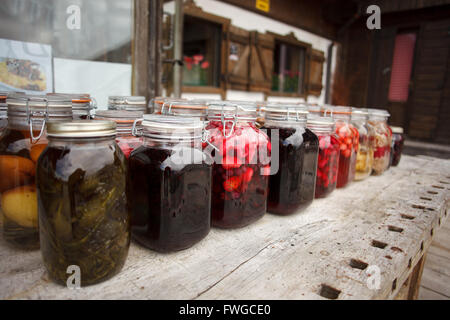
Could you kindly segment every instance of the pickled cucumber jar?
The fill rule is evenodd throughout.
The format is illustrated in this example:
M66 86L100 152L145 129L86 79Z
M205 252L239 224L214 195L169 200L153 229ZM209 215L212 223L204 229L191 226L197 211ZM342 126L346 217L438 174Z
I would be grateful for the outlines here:
M387 121L390 115L386 110L378 109L369 109L369 124L373 131L373 135L371 138L372 147L374 151L374 157L372 169L372 174L379 175L386 171L389 165L390 157L391 146L392 136L391 131L387 123Z
M108 101L108 110L116 110L137 111L147 113L147 107L146 100L144 96L109 96Z
M133 151L129 159L129 186L128 190L132 219L132 235L135 240L146 247L159 252L171 252L188 248L200 241L209 233L211 225L211 176L212 172L211 159L203 152L201 143L203 122L198 119L190 117L180 117L151 114L146 114L143 119L142 125L143 145L137 149Z
M356 157L359 141L357 129L351 124L351 114L352 110L351 107L339 106L325 106L325 116L330 112L335 122L335 130L340 146L339 167L338 171L337 188L345 187L354 178L356 166Z
M55 96L59 96L66 97L72 100L72 105L73 119L76 120L89 119L93 118L94 109L96 109L97 105L96 100L88 94L78 94L56 93L49 93L46 95Z
M404 137L403 133L404 131L402 127L397 127L391 126L392 132L392 136L391 157L391 164L392 166L396 166L399 164L403 148L404 142Z
M362 180L366 178L371 174L373 161L373 150L370 141L371 129L367 122L368 120L368 109L352 108L352 112L351 119L352 123L357 130L358 134L359 141L356 159L356 163L355 174L354 180Z
M67 122L49 123L47 130L49 143L37 162L36 180L39 215L39 224L41 251L44 264L50 276L55 282L65 285L70 273L67 273L69 266L78 266L80 270L80 278L82 286L98 283L112 277L120 271L126 259L130 242L130 217L127 205L126 190L127 167L125 161L125 157L115 141L116 125L111 121L84 120Z
M318 138L310 129L306 128L306 124L308 111L305 105L276 104L270 103L264 107L265 117L264 127L262 127L267 133L272 142L271 157L271 167L273 172L269 177L269 187L267 205L268 212L280 215L286 215L303 210L313 201L315 192L317 165L319 142ZM277 139L277 150L275 150L275 146L274 139Z
M118 145L128 159L131 153L131 152L137 148L142 145L142 137L136 136L132 134L134 121L143 117L143 113L138 111L112 110L100 110L96 112L95 120L105 120L114 121L116 124L116 141ZM134 128L139 131L141 129L139 125Z
M307 127L317 135L319 142L319 147L317 165L317 173L315 189L315 198L323 198L330 194L336 187L338 174L338 169L340 150L340 144L334 130L335 124L331 117L320 116L320 113L310 113L308 116Z
M7 102L6 104L7 93L5 92L0 92L0 138L7 126Z
M8 126L0 139L0 201L3 220L3 233L6 241L20 248L27 249L35 249L39 246L37 197L35 181L36 164L41 153L46 148L47 142L45 135L46 125L51 122L58 121L72 121L72 101L64 97L37 96L21 94L9 94L7 99L8 109L7 113L8 119Z
M271 146L267 135L256 127L255 123L258 117L258 107L254 104L235 104L228 102L215 102L208 103L207 119L208 123L206 127L205 138L207 145L205 149L214 157L213 169L212 202L212 225L221 228L236 228L248 225L256 221L265 214L267 206L268 178L270 171L270 152Z

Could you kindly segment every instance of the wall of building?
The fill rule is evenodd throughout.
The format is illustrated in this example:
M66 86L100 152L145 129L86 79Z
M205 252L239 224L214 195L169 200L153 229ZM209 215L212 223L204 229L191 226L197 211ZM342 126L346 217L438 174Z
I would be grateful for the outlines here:
M309 32L278 21L238 7L215 0L196 0L195 3L205 11L217 15L230 19L232 24L238 27L248 30L255 30L262 33L269 31L284 35L293 32L298 40L312 44L313 48L323 51L326 55L331 40L321 37ZM232 90L227 90L227 99L234 100L263 100L264 96L263 93L248 92ZM308 97L308 102L317 103L323 103L325 99L325 87L327 63L331 62L325 61L323 69L323 89L321 95L317 97L312 96ZM185 93L182 97L191 98L204 98L219 99L220 95L202 94L197 94ZM304 99L298 98L276 97L268 97L268 101L304 101ZM164 10L171 13L174 13L174 1L164 4ZM331 63L333 72L335 66L336 54L334 49Z

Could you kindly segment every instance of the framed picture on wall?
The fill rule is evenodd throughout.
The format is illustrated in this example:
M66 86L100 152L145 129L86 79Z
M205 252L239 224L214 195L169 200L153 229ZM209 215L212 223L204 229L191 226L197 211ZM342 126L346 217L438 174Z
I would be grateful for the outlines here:
M53 76L52 53L52 49L50 45L10 40L6 39L0 39L0 91L18 91L30 94L44 94L49 92L53 92Z

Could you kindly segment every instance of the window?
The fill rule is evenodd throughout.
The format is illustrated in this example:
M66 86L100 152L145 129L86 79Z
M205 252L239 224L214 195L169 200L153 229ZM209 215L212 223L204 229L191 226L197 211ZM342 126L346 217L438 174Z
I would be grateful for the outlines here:
M393 102L407 102L409 93L409 85L411 77L414 55L414 51L416 39L416 33L405 33L396 35L393 58L389 92L389 100Z
M2 84L9 90L41 94L48 92L79 93L89 93L95 97L101 106L106 106L108 95L131 95L131 77L132 73L131 60L132 51L131 46L133 23L133 0L100 0L96 1L86 0L71 1L65 0L2 0L0 4L0 40L4 42L0 46L0 63L5 62L11 66L11 61L20 66L32 66L35 78L41 80L26 84L26 79L18 79L14 85ZM14 72L13 68L9 68L9 72ZM49 59L43 60L44 54Z
M307 97L308 83L311 45L297 40L292 33L286 36L282 36L272 33L275 38L275 45L273 59L273 65L271 95L301 97Z
M217 24L187 15L184 19L183 38L183 58L184 62L183 73L183 85L188 86L204 86L219 87L220 83L221 41L221 25Z

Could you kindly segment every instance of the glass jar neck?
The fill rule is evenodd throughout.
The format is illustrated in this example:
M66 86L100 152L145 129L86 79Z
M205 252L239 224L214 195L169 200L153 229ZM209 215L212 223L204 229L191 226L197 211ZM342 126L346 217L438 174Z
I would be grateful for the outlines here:
M291 127L298 127L305 128L306 126L306 119L300 119L295 121L291 120L286 120L282 121L278 120L266 119L265 122L265 126L280 127L290 128Z
M334 133L334 125L325 125L311 124L307 124L307 128L311 130L313 133L323 135L329 135L333 133Z
M172 149L176 147L186 147L198 149L201 149L202 145L200 138L186 139L179 140L177 139L167 139L163 138L163 139L153 137L143 136L143 145L145 146L158 148L165 149Z

